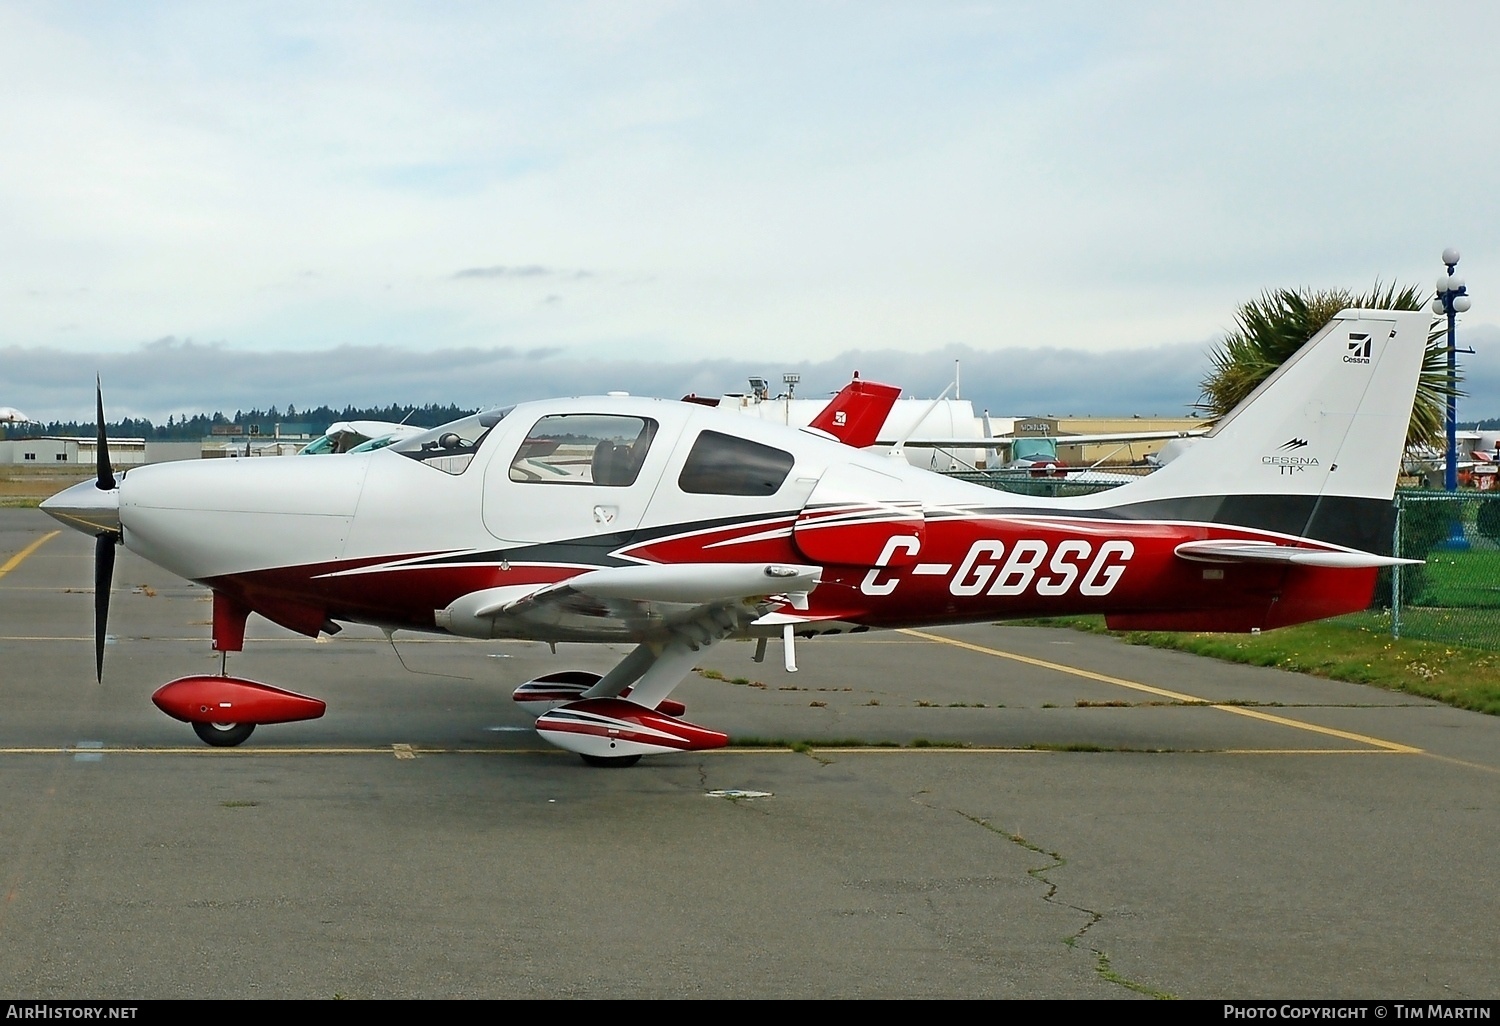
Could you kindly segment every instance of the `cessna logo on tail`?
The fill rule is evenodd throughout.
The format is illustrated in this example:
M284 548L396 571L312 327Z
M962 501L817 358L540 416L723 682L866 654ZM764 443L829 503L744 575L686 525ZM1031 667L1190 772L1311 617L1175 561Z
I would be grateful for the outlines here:
M1348 351L1342 360L1347 363L1369 364L1371 355L1371 335L1367 332L1350 332L1347 345Z
M1277 453L1261 457L1262 465L1278 467L1278 474L1283 476L1306 472L1307 468L1320 466L1316 457L1288 454L1309 446L1309 441L1300 437L1294 437L1279 445Z

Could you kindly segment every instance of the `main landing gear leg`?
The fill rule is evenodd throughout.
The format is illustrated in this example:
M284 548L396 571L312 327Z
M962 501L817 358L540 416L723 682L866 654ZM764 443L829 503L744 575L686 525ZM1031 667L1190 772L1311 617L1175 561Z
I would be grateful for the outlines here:
M537 731L544 740L580 755L588 766L619 767L633 765L641 755L723 748L729 741L728 734L685 721L683 704L668 698L673 689L691 672L701 652L741 628L743 618L735 607L705 607L695 619L674 625L668 634L640 643L611 670L588 685L576 700L570 700L566 690L582 682L563 674L528 682L517 689L517 700L549 703L537 718ZM557 685L553 691L546 690L549 683Z
M611 698L616 697L642 677L657 662L658 655L649 644L642 643L579 697L586 698Z
M638 680L655 663L656 655L647 644L639 645L585 693L583 697L615 697ZM585 765L596 768L628 768L640 762L641 755L607 756L579 754Z
M631 687L629 701L654 709L692 670L701 651L716 643L720 638L703 632L696 637L680 635L662 647L642 643L585 694L585 698L604 698L618 696L625 687ZM641 754L613 756L579 753L585 765L598 768L627 768L641 761Z
M716 643L718 639L691 640L678 636L661 648L632 687L630 700L647 708L655 708L692 670L701 651ZM647 645L643 645L626 658L629 663Z

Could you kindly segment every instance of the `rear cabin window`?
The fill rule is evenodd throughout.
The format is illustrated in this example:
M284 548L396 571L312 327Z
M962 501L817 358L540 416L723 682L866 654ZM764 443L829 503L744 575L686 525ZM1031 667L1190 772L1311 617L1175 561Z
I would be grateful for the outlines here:
M742 438L713 431L703 431L696 440L679 477L679 487L686 493L749 496L768 496L776 493L793 467L794 457L788 452Z
M606 415L569 415L545 416L530 430L511 463L509 478L515 482L626 487L635 483L657 429L657 422L646 418Z

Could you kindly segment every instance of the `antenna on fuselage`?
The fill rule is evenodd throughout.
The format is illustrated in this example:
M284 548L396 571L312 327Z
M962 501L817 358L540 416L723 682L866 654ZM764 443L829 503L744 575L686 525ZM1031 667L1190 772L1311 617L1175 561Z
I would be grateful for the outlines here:
M938 406L957 385L956 381L949 384L938 397L931 401L920 417L914 420L903 435L895 444L888 455L894 458L904 458L904 446L907 440L915 433L918 428L933 412Z

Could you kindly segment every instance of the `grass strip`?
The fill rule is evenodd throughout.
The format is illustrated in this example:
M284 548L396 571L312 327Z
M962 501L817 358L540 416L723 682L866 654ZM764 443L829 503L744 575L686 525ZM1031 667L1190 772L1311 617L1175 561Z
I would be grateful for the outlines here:
M1500 653L1437 642L1394 638L1371 628L1332 621L1321 621L1255 634L1191 633L1143 631L1110 632L1099 615L1010 621L1010 625L1047 626L1111 635L1129 644L1181 651L1231 662L1281 669L1335 680L1369 685L1439 701L1458 708L1500 716Z

